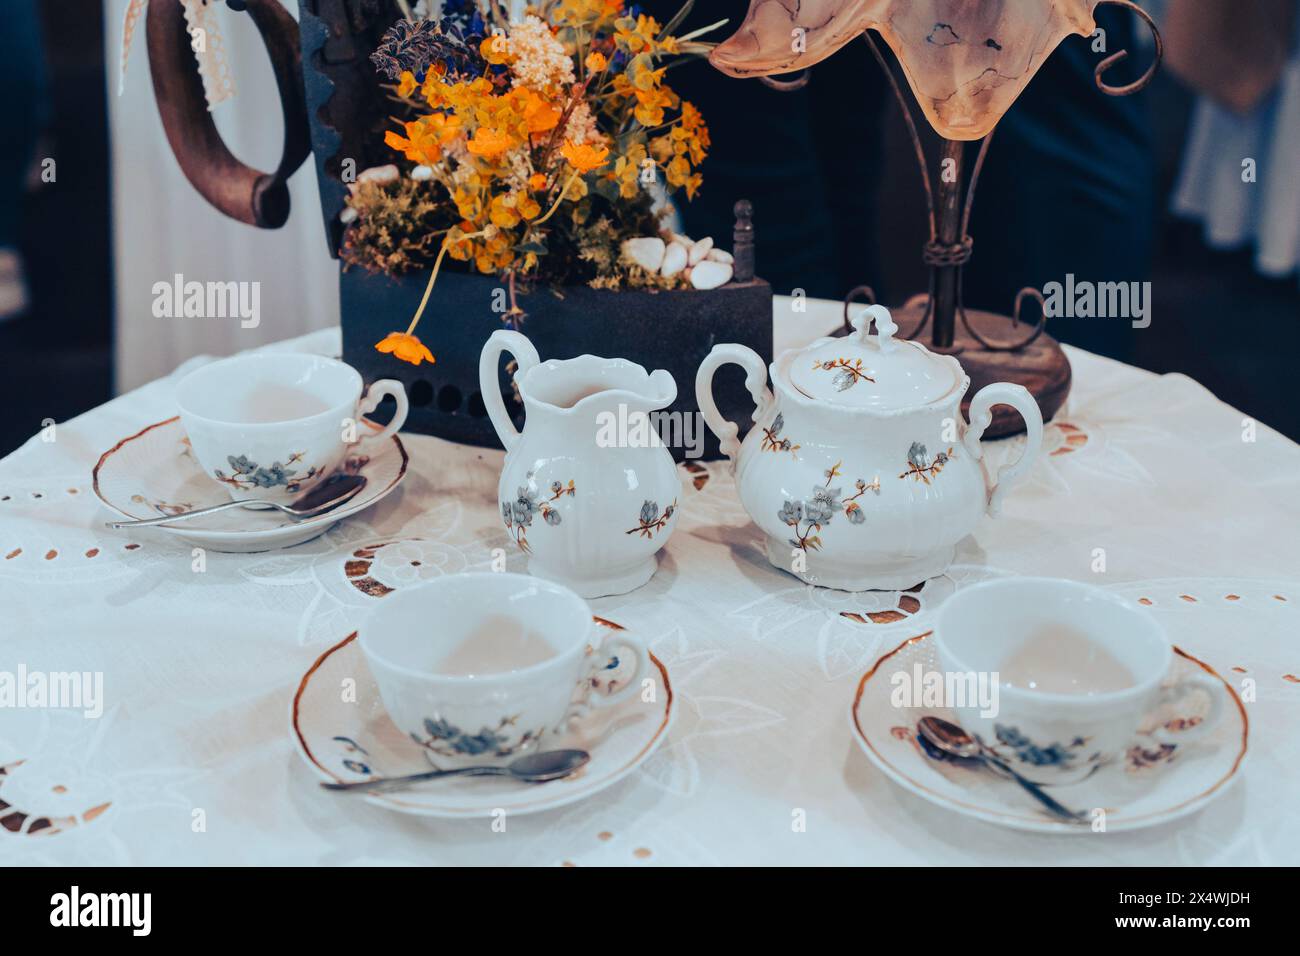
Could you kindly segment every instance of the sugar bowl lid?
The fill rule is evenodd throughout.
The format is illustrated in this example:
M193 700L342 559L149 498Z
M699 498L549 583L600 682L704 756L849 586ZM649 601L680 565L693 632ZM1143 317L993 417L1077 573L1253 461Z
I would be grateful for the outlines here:
M835 406L886 411L921 406L947 395L957 383L956 363L937 356L918 343L893 338L898 329L887 309L879 304L866 307L850 321L855 332L845 337L820 339L794 356L787 372L791 385L806 397ZM875 336L867 333L873 318L877 329Z

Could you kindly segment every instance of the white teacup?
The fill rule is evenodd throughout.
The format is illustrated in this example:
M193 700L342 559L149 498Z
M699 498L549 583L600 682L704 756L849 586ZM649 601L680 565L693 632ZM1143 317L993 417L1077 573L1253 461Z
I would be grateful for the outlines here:
M427 758L439 766L452 767L504 763L532 751L548 733L563 733L572 718L620 700L639 686L649 664L645 645L627 635L596 626L587 603L563 586L517 573L459 573L386 596L359 630L359 643L378 685L385 708L398 728L423 747Z
M935 635L940 668L954 674L984 673L998 681L997 713L987 716L977 701L954 707L958 723L1029 780L1042 784L1065 784L1084 779L1103 764L1124 757L1141 727L1153 725L1157 709L1189 707L1192 695L1203 695L1208 702L1198 724L1176 730L1156 725L1148 732L1158 743L1184 744L1211 732L1222 715L1227 695L1224 684L1207 673L1172 679L1173 651L1161 626L1150 614L1104 590L1078 582L1051 578L1010 578L982 583L955 593L943 603L936 618Z
M363 399L363 379L355 369L337 360L311 354L271 352L240 355L210 363L186 375L175 388L183 425L197 461L208 475L225 486L233 498L286 502L298 497L335 471L348 453L364 439L372 447L396 433L404 424L409 407L402 383L387 378L371 384ZM376 432L362 419L388 394L396 400L397 407L390 424Z

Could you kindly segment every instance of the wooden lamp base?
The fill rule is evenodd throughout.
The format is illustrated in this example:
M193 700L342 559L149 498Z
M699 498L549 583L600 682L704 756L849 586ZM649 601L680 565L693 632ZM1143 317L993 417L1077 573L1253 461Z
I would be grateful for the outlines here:
M962 413L969 417L969 404L974 395L987 384L1003 381L1024 385L1036 399L1045 423L1060 409L1068 396L1072 379L1071 366L1059 343L1046 333L1042 333L1031 343L1015 351L996 351L985 348L957 321L955 332L955 342L952 349L935 350L955 355L972 382L962 403ZM966 318L985 340L997 343L1023 337L1025 326L1014 326L1011 317L986 311L966 310ZM998 405L993 408L993 419L984 437L1006 437L1024 432L1023 420L1012 408ZM894 319L902 329L915 328L925 313L924 297L918 297L922 301L893 310ZM935 351L923 334L917 339Z

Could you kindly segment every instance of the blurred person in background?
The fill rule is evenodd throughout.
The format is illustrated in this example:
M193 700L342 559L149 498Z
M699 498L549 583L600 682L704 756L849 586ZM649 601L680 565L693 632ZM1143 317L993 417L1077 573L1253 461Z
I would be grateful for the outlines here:
M1139 44L1145 29L1128 10L1102 7L1096 11L1097 25L1106 30L1106 52L1093 52L1091 39L1070 35L1055 50L997 126L978 187L970 231L976 243L964 276L966 306L1007 314L1019 289L1064 281L1067 273L1094 281L1140 281L1148 278L1156 217L1155 168L1145 94L1109 97L1095 87L1094 66L1109 53L1126 48L1131 55L1107 73L1107 82L1118 86L1135 80L1148 67L1150 55ZM898 304L922 288L900 288L896 277L884 274L877 234L885 182L884 128L893 93L865 42L855 40L812 68L810 81L801 89L783 93L754 80L732 80L702 61L681 67L673 86L707 117L712 139L706 190L680 208L687 234L730 239L733 200L746 197L754 203L759 272L782 295L798 287L811 296L839 299L857 284L869 283L883 303ZM1121 359L1128 355L1132 339L1128 323L1054 317L1048 324L1057 339ZM745 19L746 0L721 0L695 6L683 29L695 29L727 16L728 24L708 35L711 40L725 39ZM938 163L933 138L905 83L903 93L917 117L932 168ZM663 23L680 8L680 0L655 0L644 6ZM921 221L925 213L919 183L906 212ZM966 169L973 165L978 143L968 146ZM894 60L885 43L876 38L888 61Z
M1171 71L1198 93L1170 208L1179 217L1202 222L1205 244L1221 251L1252 247L1254 268L1265 277L1283 278L1296 274L1300 259L1300 0L1253 0L1249 5L1230 0L1171 0L1164 19Z
M20 315L29 305L22 258L18 248L22 198L32 178L37 144L49 116L48 95L43 44L36 0L6 0L5 27L0 32L0 88L5 92L0 104L0 125L5 131L6 146L0 153L0 322Z

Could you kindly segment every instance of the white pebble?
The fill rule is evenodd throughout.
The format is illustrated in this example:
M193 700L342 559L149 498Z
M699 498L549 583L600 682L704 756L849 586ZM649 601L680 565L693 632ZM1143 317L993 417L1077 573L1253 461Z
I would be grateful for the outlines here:
M355 208L348 206L339 213L339 219L342 223L347 224L355 221L358 217L358 213Z
M371 181L382 184L397 181L400 177L400 172L394 163L381 166L368 168L357 175L357 183Z
M707 254L706 259L717 262L728 264L734 263L734 257L729 253L724 250L714 248Z
M665 277L672 277L683 271L688 266L688 251L686 247L674 241L668 245L659 272Z
M713 247L714 243L712 237L706 237L694 243L690 248L688 258L689 264L693 266L704 260L707 255Z
M431 167L424 165L418 165L412 169L409 175L412 180L421 181L429 180L433 174Z
M658 272L665 258L666 247L664 241L657 237L626 239L621 246L621 250L624 256L651 273Z
M731 280L733 273L733 269L731 265L708 260L704 260L693 266L690 272L690 280L694 288L702 290L715 289L725 284Z

